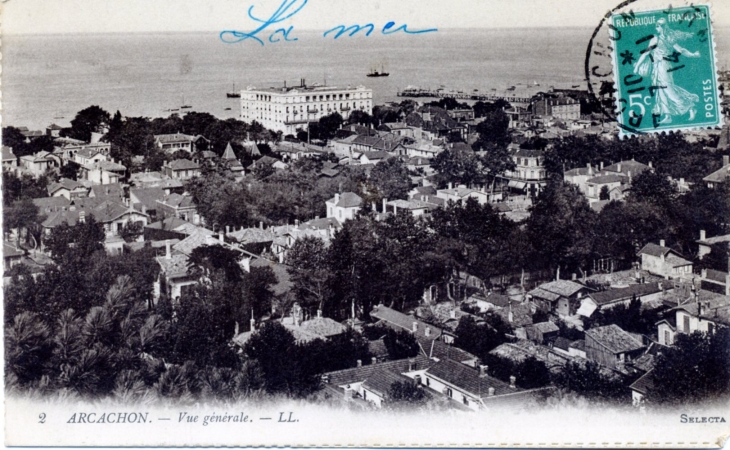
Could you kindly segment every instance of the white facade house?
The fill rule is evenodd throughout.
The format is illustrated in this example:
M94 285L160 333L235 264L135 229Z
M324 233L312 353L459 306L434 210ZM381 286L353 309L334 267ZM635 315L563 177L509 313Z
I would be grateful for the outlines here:
M241 91L241 109L240 120L247 122L256 121L262 124L265 128L287 134L295 134L298 128L306 128L308 122L316 122L321 118L336 112L346 120L354 109L372 114L373 91L363 86L342 88L323 86L306 86L303 79L300 86L291 87L260 89L250 87Z
M350 192L348 192L341 194L337 194L331 199L326 201L327 214L327 218L335 218L341 223L347 220L354 219L355 215L359 212L363 202L361 197L354 193Z

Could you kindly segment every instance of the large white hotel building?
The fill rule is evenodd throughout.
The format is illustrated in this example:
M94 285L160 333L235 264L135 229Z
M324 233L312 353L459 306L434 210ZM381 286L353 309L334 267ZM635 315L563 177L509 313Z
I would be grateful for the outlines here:
M346 120L354 109L372 114L372 90L362 86L343 88L324 86L307 86L302 79L300 86L290 87L259 89L251 87L241 91L241 120L249 123L255 120L268 129L282 132L286 134L296 134L297 128L306 129L308 122L316 122L322 117L337 112Z

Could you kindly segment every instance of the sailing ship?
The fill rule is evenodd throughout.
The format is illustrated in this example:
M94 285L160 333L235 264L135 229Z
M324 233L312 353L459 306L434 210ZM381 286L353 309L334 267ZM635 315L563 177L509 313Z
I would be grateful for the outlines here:
M236 91L235 84L234 82L232 91L227 93L227 98L240 98L240 92L238 91Z
M381 65L381 70L379 71L376 69L371 70L366 76L369 77L385 77L389 76L389 73L384 71L383 67Z
M189 109L193 107L190 105L186 105L185 103L184 96L182 96L182 107L181 105L180 109Z

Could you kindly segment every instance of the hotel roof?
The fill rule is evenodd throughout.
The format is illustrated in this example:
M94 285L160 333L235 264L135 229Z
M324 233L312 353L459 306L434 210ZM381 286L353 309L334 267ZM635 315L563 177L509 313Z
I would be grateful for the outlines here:
M362 91L367 92L372 90L361 85L355 87L350 87L342 88L334 86L323 86L316 84L308 86L278 87L258 88L251 86L247 87L243 92L264 92L272 94L293 95L301 93L322 93L346 91L354 92L355 91Z

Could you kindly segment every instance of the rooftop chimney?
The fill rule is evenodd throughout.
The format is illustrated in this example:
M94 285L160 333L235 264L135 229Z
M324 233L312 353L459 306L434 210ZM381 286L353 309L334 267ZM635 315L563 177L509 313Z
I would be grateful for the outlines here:
M617 166L617 171L620 172L621 172L621 163L618 163Z
M252 312L250 322L250 331L254 331L255 330L256 322L254 316L253 308L251 312Z
M661 239L659 244L661 247L665 247L665 240L663 239Z
M704 230L700 230L700 241L704 241L706 238L706 231Z
M414 333L418 331L418 322L414 321L412 324L412 330Z
M604 164L602 160L600 163L600 170L602 171L604 167Z
M225 229L225 233L227 236L230 232L230 227L227 225L226 225Z
M516 387L516 377L514 376L510 376L510 383L509 387L513 389L517 388Z
M376 364L377 362L377 357L371 357L371 364Z
M457 310L454 309L450 310L450 317L451 319L455 319L456 317L456 311Z
M409 359L408 364L408 371L410 372L414 370L416 370L416 363L414 359Z
M219 234L219 240L220 244L224 244L224 235L223 231L220 231Z
M482 377L486 377L488 372L488 365L484 365L480 364L479 367L479 375Z
M653 164L651 160L650 162L649 160L648 165L649 168L653 168Z
M359 359L357 361L357 367L362 367L362 361L363 360Z
M425 330L425 336L427 336L427 337L431 335L431 329L430 327L426 327Z
M723 166L726 166L730 164L730 156L726 155L723 155Z
M165 247L166 251L165 258L169 260L170 258L171 260L171 245L169 240L165 240Z
M85 223L85 211L83 210L82 209L79 213L79 223Z
M490 396L494 396L495 392L495 388L493 387L489 387L488 390L488 395Z
M387 198L383 198L382 201L382 211L383 213L387 212Z
M322 311L323 310L319 309L317 311L317 317L320 318L322 317Z
M334 203L336 207L339 202L340 196L340 194L339 193L336 193L334 197Z

